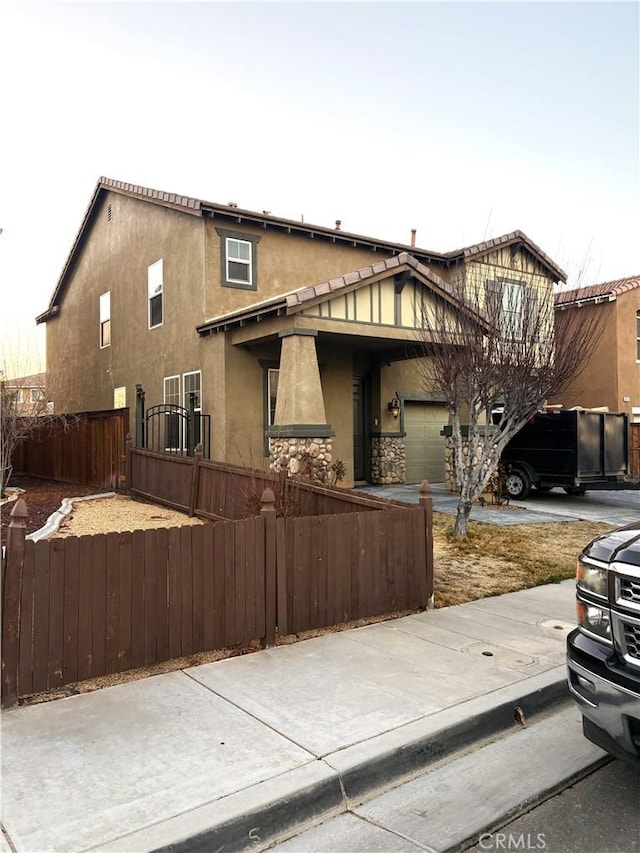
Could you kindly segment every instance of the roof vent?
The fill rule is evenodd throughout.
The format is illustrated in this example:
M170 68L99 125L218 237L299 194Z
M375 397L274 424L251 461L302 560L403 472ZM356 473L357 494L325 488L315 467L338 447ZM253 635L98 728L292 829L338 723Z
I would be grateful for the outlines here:
M110 204L108 204L107 211L107 221L109 221L110 222L112 218L112 205Z
M416 244L416 229L414 228L415 229L411 229L411 239L410 244L412 248L415 248Z
M239 205L235 202L228 202L228 206L232 208L237 208L238 206Z
M337 219L336 221L335 219L335 230L339 231L341 228L341 220Z

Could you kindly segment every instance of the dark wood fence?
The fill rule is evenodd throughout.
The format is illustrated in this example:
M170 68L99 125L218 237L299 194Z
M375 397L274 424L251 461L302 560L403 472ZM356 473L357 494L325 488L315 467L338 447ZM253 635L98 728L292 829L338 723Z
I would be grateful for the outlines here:
M89 485L109 490L119 488L121 476L124 472L125 439L129 425L129 409L91 412L42 418L41 424L31 429L19 443L13 458L14 473Z
M637 477L640 477L640 423L634 423L630 425L630 445L629 468L629 473Z
M403 503L385 500L351 490L325 486L272 474L267 471L249 468L203 459L198 453L193 457L181 457L129 447L127 452L128 464L127 478L131 494L210 520L247 518L259 511L261 496L266 487L273 489L279 514L298 517L357 512L364 510L384 510L392 506L409 506Z
M26 502L18 499L12 512L3 567L2 610L2 707L9 707L23 697L95 677L258 640L264 645L274 645L277 633L287 634L396 611L426 608L433 591L432 505L428 484L423 483L418 504L399 504L314 485L302 491L315 506L332 505L334 514L277 517L273 490L265 488L257 514L237 520L219 520L212 524L25 542ZM146 488L166 483L174 495L192 495L195 481L191 474L218 470L206 463L166 457L166 480L149 464L147 451L132 454L147 471ZM225 505L221 498L243 479L236 468L223 481L202 494L209 495L219 513L238 511L245 505L239 498ZM249 483L256 472L244 472Z

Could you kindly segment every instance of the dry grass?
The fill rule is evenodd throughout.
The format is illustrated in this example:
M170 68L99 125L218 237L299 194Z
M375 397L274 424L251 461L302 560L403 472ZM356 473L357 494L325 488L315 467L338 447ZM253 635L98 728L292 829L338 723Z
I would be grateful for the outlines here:
M576 556L590 540L614 526L602 523L579 521L507 526L502 527L473 521L469 523L467 540L452 539L453 517L434 512L434 571L435 607L442 607L548 583L558 582L575 576Z

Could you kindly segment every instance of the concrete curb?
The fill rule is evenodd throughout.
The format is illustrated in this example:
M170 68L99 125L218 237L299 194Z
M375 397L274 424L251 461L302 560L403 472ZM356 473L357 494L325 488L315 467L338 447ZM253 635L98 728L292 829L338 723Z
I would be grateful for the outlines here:
M331 817L336 816L362 802L427 770L429 766L490 737L507 732L517 726L513 713L517 704L528 719L562 704L569 699L565 670L564 665L424 718L327 756L244 790L212 802L149 828L135 832L100 847L104 851L146 851L184 853L207 850L259 851Z
M45 524L38 530L26 536L25 540L39 541L51 537L58 529L61 523L64 519L71 511L73 503L81 501L91 500L114 497L116 492L110 492L87 496L67 498L62 501L61 508L50 515Z

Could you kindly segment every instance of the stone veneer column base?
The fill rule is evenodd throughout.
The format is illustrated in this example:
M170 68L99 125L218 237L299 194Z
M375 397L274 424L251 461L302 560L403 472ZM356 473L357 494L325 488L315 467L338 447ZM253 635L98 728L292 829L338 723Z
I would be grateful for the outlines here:
M328 482L329 467L332 461L332 437L297 437L287 437L269 438L270 470L276 473L287 471L289 476L300 475L320 484Z
M371 437L371 483L381 485L402 484L406 482L406 459L404 434L399 435L375 435Z

